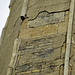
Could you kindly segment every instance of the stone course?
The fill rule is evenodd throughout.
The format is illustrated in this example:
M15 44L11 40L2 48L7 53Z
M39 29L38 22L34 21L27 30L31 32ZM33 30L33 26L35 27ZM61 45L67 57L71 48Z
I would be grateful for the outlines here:
M2 40L2 44L0 46L0 75L6 75L6 71L8 68L9 63L11 58L14 42L15 39L17 38L21 40L21 42L19 48L17 57L16 62L15 68L13 68L12 75L63 75L64 69L64 61L66 49L67 31L69 15L69 12L70 0L35 0L29 0L28 7L26 13L24 17L26 19L22 20L21 21L20 15L21 17L21 12L23 5L24 0L11 0L10 6L10 14L8 18L7 22L3 30L2 39L1 37L0 43ZM74 68L75 70L75 65L74 67L75 61L75 23L74 21L72 36L72 43L70 57L69 74L70 75L74 75L75 73ZM74 17L75 19L75 14Z

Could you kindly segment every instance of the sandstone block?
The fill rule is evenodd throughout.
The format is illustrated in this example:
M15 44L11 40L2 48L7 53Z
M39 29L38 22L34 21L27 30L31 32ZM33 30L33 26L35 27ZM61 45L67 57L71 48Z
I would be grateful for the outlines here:
M22 29L22 32L21 30L19 38L24 39L30 39L34 38L41 37L53 34L57 34L58 28L58 26L56 25L45 25L47 26L42 26L34 28Z
M37 16L36 18L28 21L27 28L31 28L35 27L40 26L51 24L54 25L52 24L57 24L64 21L64 12L56 13L51 13L51 14L46 11L44 12L43 12L38 15Z

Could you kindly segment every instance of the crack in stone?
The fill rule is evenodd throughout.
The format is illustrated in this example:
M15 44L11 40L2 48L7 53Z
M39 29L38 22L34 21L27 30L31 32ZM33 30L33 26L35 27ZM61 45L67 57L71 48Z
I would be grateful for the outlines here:
M69 9L62 11L51 12L44 10L45 11L40 11L34 19L30 19L27 21L32 21L36 19L40 14L45 12L49 14L51 14L63 12L69 11Z
M62 48L63 46L64 48L64 43L65 45L65 52L66 50L66 46L67 36L67 32L65 35L65 41L64 41L62 46L61 45L61 55L62 55ZM63 56L61 56L59 56L61 57ZM63 58L64 58L65 57L63 57Z

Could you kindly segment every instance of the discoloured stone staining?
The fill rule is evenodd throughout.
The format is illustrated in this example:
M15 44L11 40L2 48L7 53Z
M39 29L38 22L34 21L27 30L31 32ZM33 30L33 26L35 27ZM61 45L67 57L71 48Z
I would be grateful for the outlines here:
M27 25L27 28L31 27L31 28L35 27L40 26L51 24L56 24L64 21L64 14L65 16L64 12L54 13L50 13L47 11L43 11L41 12L33 19L29 19L29 21Z
M26 14L27 16L25 20L21 23L21 19L19 18L20 16L23 3L23 0L11 0L10 7L11 11L12 11L10 15L11 17L9 22L10 26L8 26L8 30L6 32L5 37L7 41L8 37L11 37L14 35L11 36L11 32L15 34L14 37L19 37L17 38L21 39L21 43L19 47L18 54L15 67L13 70L13 74L11 75L63 75L64 62L66 47L66 41L68 20L70 0L29 0L28 6ZM71 53L70 59L73 59L73 61L71 61L69 74L70 75L70 73L74 73L74 71L72 72L71 71L75 66L72 67L71 63L72 64L74 64L75 62L73 55L75 54ZM75 32L73 30L73 38L75 41L74 34ZM15 39L11 40L11 38L10 38L11 42L14 41L14 40ZM74 43L72 49L73 51L74 49ZM4 42L6 43L2 46L4 47L7 42ZM10 46L10 49L7 48L8 52L11 48ZM14 28L15 29L11 31L12 28ZM15 31L16 33L16 28L17 29L18 29L16 34ZM19 27L20 29L20 31L19 32ZM21 25L21 29L20 26L20 24ZM1 74L4 75L4 74L5 73ZM11 45L8 41L9 44ZM14 13L14 17L13 15ZM11 55L11 52L10 53Z
M62 35L56 35L56 37L51 36L53 37L47 36L49 37L35 39L26 41L22 40L21 43L19 50L20 51L20 55L18 63L15 70L16 70L16 74L19 75L26 74L24 75L30 74L34 75L37 74L35 75L43 74L41 75L46 74L44 75L50 74L56 72L58 74L59 74L59 70L62 63L63 65L63 59L61 59L62 54L61 52L63 45L65 42L65 34L60 34ZM58 39L60 40L56 46L56 44Z
M65 33L67 32L67 24L68 24L68 11L65 11L65 12L60 12L63 13L64 17L62 22L59 22L54 24L49 24L47 22L43 22L41 23L40 19L39 21L37 21L38 24L35 23L35 20L32 20L32 21L27 21L28 19L27 19L23 21L22 27L21 27L20 35L19 38L21 38L21 39L31 39L31 38L44 37L45 36L56 34L58 33L58 34ZM59 14L59 13L55 13L55 14ZM43 21L42 19L44 19L42 18L41 20ZM48 21L45 19L45 21ZM35 25L33 25L33 22ZM28 26L28 24L31 24ZM55 16L58 17L58 16ZM44 23L42 24L42 23ZM45 24L43 25L43 24ZM29 27L29 26L31 26ZM43 13L42 14L43 14ZM62 17L61 17L62 18ZM30 22L31 22L31 23ZM47 23L47 24L46 24Z
M63 75L64 59L65 55L66 43L66 34L67 30L68 16L69 10L66 10L70 8L68 7L67 3L69 3L69 0L60 0L56 1L50 0L30 0L28 5L27 16L28 18L23 21L19 35L19 37L21 40L20 49L19 47L18 57L15 69L15 74L18 75ZM65 4L65 9L63 5L63 4ZM62 10L60 10L60 8L61 7ZM57 7L55 7L56 5ZM61 6L59 7L57 6Z
M57 24L63 22L65 17L65 11L66 11L70 8L67 8L69 4L69 2L71 0L56 0L58 1L54 0L55 1L50 0L46 0L42 1L42 0L41 1L37 0L33 1L35 0L30 0L29 3L27 13L27 15L29 18L27 26L27 28L34 28L34 27L46 25L51 24ZM67 2L68 4L66 4ZM65 5L63 5L64 3ZM65 6L65 8L63 7ZM60 8L61 6L61 10Z
M64 67L64 61L66 49L67 28L68 24L69 15L69 11L70 1L72 0L29 0L29 1L26 13L26 18L22 21L20 18L21 12L23 5L24 0L11 0L10 5L10 14L2 35L2 43L0 46L1 48L0 53L0 73L1 75L5 75L6 74L6 70L8 67L8 66L11 56L13 48L13 45L14 41L16 38L21 39L21 43L19 47L18 54L16 62L15 68L13 68L13 70L12 75L63 75ZM72 45L70 59L69 71L69 75L74 75L75 73L75 53L75 21L74 22L73 28L72 41ZM74 19L75 19L75 15L74 14ZM7 61L6 63L4 62Z

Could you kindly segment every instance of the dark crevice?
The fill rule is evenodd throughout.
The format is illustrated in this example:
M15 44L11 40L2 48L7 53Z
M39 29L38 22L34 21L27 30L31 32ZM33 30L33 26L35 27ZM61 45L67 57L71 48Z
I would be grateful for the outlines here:
M21 20L24 21L25 17L23 16L21 16Z
M62 47L61 47L60 58L62 57Z
M74 32L73 34L75 34Z
M72 60L72 57L75 55L73 55L68 59Z
M59 75L61 75L61 67L63 66L64 67L64 64L61 64L59 67ZM63 69L64 72L64 68Z
M67 33L66 31L65 38L65 42L64 43L68 42L67 41Z
M39 15L42 13L47 12L45 13L51 14L63 12L69 11L69 9L66 10L53 12L51 12L44 10L45 11L40 11L34 19L30 19L27 21L30 21L35 20L38 16Z
M25 16L20 16L21 20L23 21L27 18L28 18L26 13Z
M65 43L65 52L66 50L66 46L67 36L67 32L65 36L65 41L64 41L62 46L61 47L61 52L60 52L62 55L62 48L64 45ZM63 59L65 57L65 53L64 55ZM61 59L61 54L60 57Z

